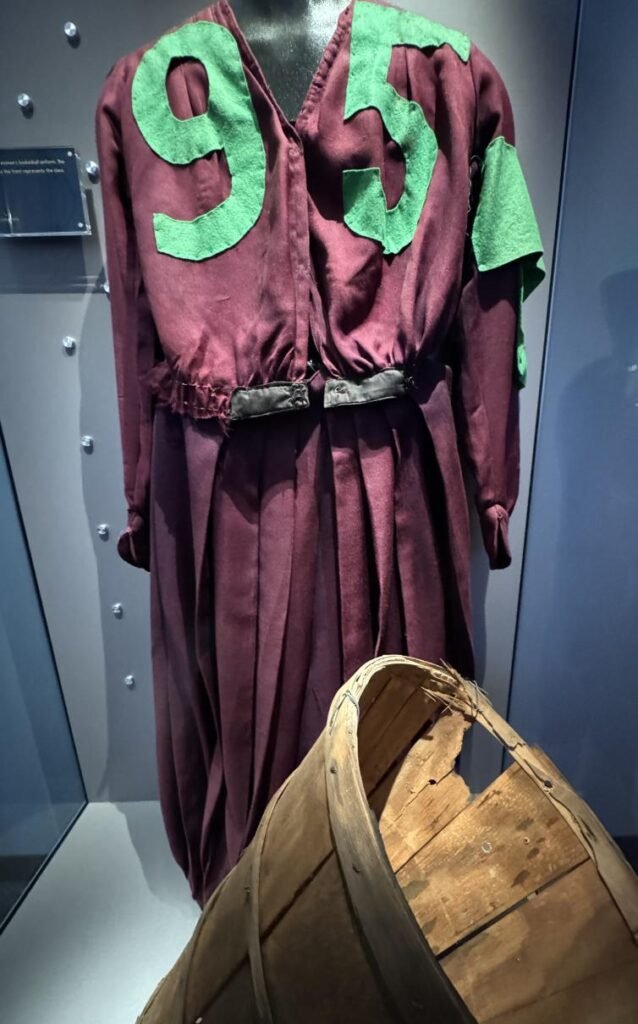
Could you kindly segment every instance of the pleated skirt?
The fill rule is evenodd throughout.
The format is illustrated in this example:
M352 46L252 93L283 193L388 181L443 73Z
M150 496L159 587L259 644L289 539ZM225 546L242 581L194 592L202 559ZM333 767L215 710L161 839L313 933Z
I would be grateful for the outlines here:
M383 653L402 653L451 664L470 677L473 672L468 587L469 541L467 505L446 392L432 386L422 398L406 397L354 407L323 409L321 378L316 376L308 409L237 423L226 434L216 420L196 420L159 406L155 413L151 492L151 625L160 799L170 846L189 881L194 898L202 905L250 840L270 796L298 764L324 727L333 692L367 659Z

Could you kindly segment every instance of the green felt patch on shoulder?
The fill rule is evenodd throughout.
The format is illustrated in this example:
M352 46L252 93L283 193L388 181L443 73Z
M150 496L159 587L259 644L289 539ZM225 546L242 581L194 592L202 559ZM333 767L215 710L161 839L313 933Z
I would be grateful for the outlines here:
M517 339L516 378L519 386L524 387L527 371L527 362L522 325L522 303L541 282L545 275L542 242L529 193L515 147L499 136L488 145L485 155L479 202L472 230L472 244L479 271L488 271L516 261L520 262L520 282Z
M159 251L181 259L200 261L211 257L235 245L255 224L263 208L265 190L266 162L264 146L235 38L225 26L206 21L187 24L162 38L143 55L132 82L132 111L141 133L152 150L162 159L176 165L186 165L215 151L224 151L231 178L231 194L221 204L191 220L179 220L164 212L155 213L153 218L156 244ZM166 86L166 78L172 62L178 58L200 61L206 71L209 83L209 96L206 112L185 119L176 118L171 108Z
M472 230L472 243L479 271L487 271L517 260L523 260L523 299L527 297L543 279L545 270L542 258L543 247L534 211L516 149L501 136L490 143L486 149L479 202Z
M400 146L405 163L405 180L403 193L396 205L388 209L379 167L346 169L343 174L344 221L354 233L379 241L385 254L397 254L412 241L425 204L438 152L437 139L419 104L400 95L387 81L393 46L410 46L425 49L447 45L466 63L470 52L470 40L464 34L412 13L360 0L354 4L349 73L344 114L345 121L364 109L373 108L379 112L389 136Z

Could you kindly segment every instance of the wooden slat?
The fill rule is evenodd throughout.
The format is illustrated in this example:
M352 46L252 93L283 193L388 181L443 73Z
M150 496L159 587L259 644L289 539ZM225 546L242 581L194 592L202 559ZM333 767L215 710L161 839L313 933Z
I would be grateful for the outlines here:
M398 763L382 780L368 796L369 805L372 811L379 820L391 794L400 766Z
M432 948L439 954L509 909L542 886L584 861L588 855L574 833L532 780L515 763L400 870L397 876L412 909Z
M241 1022L241 1024L260 1024L254 1002L251 982L250 969L247 963L243 963L237 973L228 979L227 983L217 996L214 1004L201 1011L195 1018L181 1016L169 1017L163 1016L158 1024L173 1024L173 1021L188 1024L227 1024L227 1022ZM176 1001L176 1006L181 1008L180 1003ZM139 1024L148 1024L146 1020Z
M381 802L375 790L370 799L371 806L383 823L389 823L397 819L413 800L417 799L425 787L440 780L453 769L462 747L464 734L470 723L459 713L445 711L432 725L422 737L416 740L405 756L388 777L390 785L381 784L380 791L385 791Z
M262 931L268 931L272 924L289 905L331 852L333 847L328 818L324 776L324 755L322 740L316 743L295 773L277 807L276 825L270 834L265 850L261 870L260 918ZM299 809L299 793L303 793L303 809Z
M473 1024L473 1020L432 954L404 900L388 864L379 833L369 807L353 752L356 741L358 721L357 709L350 700L344 699L325 734L326 752L326 788L333 839L350 906L378 980L390 1008L388 1019L398 1024L422 1024L425 1015L442 1024Z
M387 854L395 873L460 812L469 800L469 790L461 778L453 771L468 723L461 714L446 711L432 726L423 738L416 741L401 763L371 796L370 804L377 814Z
M277 806L276 822L268 835L261 867L260 886L260 931L266 935L333 850L326 805L323 740L319 740L289 780ZM190 944L186 958L192 960L189 968L186 1005L186 1021L196 1020L202 1008L214 1002L247 957L248 930L245 924L246 893L251 890L253 845L217 890L215 908L207 907L199 924L199 935ZM303 813L300 812L299 793L303 793ZM214 971L210 967L211 950L214 950Z
M407 806L404 813L395 822L381 823L381 831L387 854L395 874L420 850L450 823L467 806L470 796L469 789L460 776L453 772L444 777L439 783L425 786L416 799Z
M372 707L391 680L401 677L407 693L416 688L421 688L426 678L423 671L423 663L394 656L384 656L364 664L347 682L342 691L347 689L359 706L361 720L367 717Z
M382 996L377 978L370 964L344 890L344 884L336 857L333 853L264 941L263 956L274 1019L279 1022L298 1022L302 1024L352 1024L354 1011L365 1024L387 1024L391 1017ZM243 1024L243 1019L237 1016L235 1024Z
M359 736L361 742L363 725L367 723L363 732L364 740L368 736L364 730L368 730L371 736L376 736L380 727L396 714L397 702L405 702L414 688L406 682L401 673L396 673L389 667L381 670L368 681L361 698Z
M395 762L422 730L426 724L442 708L438 702L426 698L420 689L400 676L392 678L361 720L358 733L360 769L365 791L369 794Z
M531 1024L581 1024L586 1021L598 1024L634 1024L638 1019L638 949L625 922L600 879L592 862L589 860L458 948L442 960L442 966L480 1023L498 1021ZM633 988L626 984L633 974Z
M586 847L600 875L638 944L638 877L618 846L588 805L573 789L547 754L537 747L528 748L535 762L542 766L553 781L550 797Z
M434 696L445 691L451 704L461 710L471 710L471 716L497 739L536 784L574 832L596 864L598 871L637 942L638 938L638 878L605 828L585 802L572 788L546 755L537 748L529 746L496 711L475 686L458 676L446 679L438 669L428 666L433 685L425 688Z
M483 1024L637 1024L638 1012L636 1005L636 966L632 964L621 964L566 990L557 993L536 1006L530 1005L489 1020Z
M346 684L347 688L359 705L359 714L361 721L365 718L373 705L384 690L391 679L396 675L395 667L392 663L381 665L378 660L376 671L367 671L372 668L371 663L362 667Z

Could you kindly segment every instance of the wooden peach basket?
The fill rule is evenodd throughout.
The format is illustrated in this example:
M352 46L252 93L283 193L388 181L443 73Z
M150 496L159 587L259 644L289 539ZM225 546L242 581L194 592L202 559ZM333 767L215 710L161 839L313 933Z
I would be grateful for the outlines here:
M525 744L475 686L446 669L412 659L387 656L364 665L336 695L325 731L297 770L272 799L254 839L235 868L209 900L189 945L152 997L139 1020L145 1024L473 1024L636 1024L638 1020L638 879L596 817L542 752ZM482 793L473 797L454 767L469 727L487 729L507 750L513 763Z

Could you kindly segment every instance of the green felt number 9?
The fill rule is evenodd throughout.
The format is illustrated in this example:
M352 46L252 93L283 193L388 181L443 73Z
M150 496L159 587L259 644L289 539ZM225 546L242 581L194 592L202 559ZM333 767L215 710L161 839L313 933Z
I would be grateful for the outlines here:
M379 167L348 169L343 172L343 192L345 221L353 232L381 243L385 254L397 254L412 241L425 203L438 151L436 136L427 121L420 105L399 95L387 80L393 46L406 45L420 48L439 47L447 43L465 63L469 59L470 41L466 36L415 14L361 0L354 5L349 76L345 101L344 121L366 108L378 109L389 135L400 146L405 163L404 191L396 205L388 210Z
M228 29L211 21L192 22L163 37L143 55L134 77L132 87L133 115L146 142L159 157L173 164L186 165L214 151L224 151L231 178L231 194L221 203L192 220L179 220L163 212L155 213L153 219L156 244L159 251L181 259L202 261L232 247L253 227L261 213L264 201L266 163L264 147L236 41ZM185 58L199 61L205 68L209 82L208 106L206 112L186 119L179 119L173 114L167 93L166 78L172 60Z

